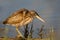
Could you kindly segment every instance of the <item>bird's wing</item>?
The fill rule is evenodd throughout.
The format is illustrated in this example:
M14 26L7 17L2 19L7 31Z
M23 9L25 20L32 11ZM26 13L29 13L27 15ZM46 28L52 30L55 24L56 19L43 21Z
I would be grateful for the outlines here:
M21 9L20 9L12 13L12 15L10 17L20 14L22 14L24 10L28 10L24 8L23 8Z
M13 15L7 18L7 23L12 24L20 22L22 19L22 14L19 14L15 15L13 17Z
M10 17L9 15L9 18L15 16L19 14L21 14L21 10L17 10L15 13L14 11Z

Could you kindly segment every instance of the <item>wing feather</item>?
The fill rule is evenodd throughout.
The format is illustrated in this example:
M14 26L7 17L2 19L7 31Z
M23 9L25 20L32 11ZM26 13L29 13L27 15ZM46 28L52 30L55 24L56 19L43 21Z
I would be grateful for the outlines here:
M7 22L8 20L8 23L12 24L11 23L13 24L18 23L21 21L23 20L21 19L23 19L21 14L19 14L8 18Z

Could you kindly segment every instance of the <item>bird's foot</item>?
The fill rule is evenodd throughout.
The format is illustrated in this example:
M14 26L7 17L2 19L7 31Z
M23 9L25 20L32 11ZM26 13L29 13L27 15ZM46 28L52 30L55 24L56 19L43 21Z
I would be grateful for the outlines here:
M19 35L18 33L17 37L21 38L25 38L24 37L23 35Z
M24 39L26 38L18 34L16 37L19 39Z
M26 39L18 35L16 36L16 40L24 40Z

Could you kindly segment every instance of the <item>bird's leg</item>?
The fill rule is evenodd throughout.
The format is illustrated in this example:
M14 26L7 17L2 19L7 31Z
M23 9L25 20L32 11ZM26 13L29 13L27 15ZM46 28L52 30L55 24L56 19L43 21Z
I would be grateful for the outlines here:
M19 31L17 27L16 26L16 30L18 33L19 34L18 37L20 37L24 38L20 31Z

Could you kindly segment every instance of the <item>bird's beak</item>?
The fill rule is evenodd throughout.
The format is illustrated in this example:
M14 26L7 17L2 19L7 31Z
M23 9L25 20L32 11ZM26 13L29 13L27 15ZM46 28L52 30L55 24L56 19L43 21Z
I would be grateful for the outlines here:
M38 14L36 14L36 18L37 18L44 23L45 23L45 19L44 21Z

